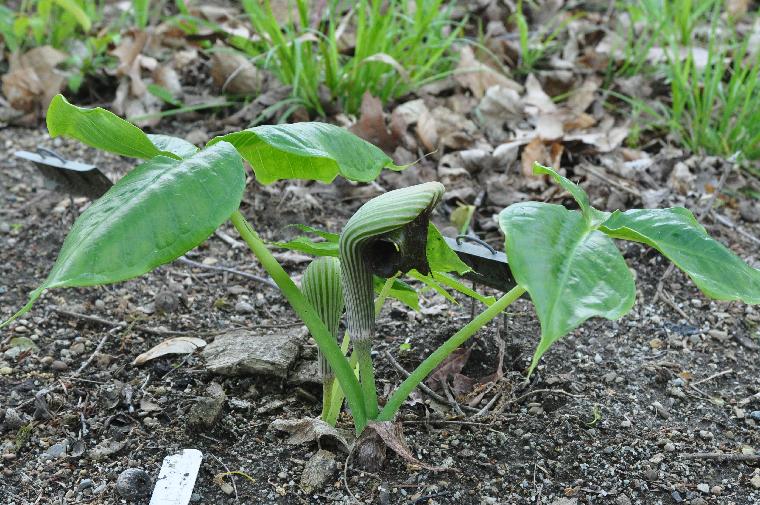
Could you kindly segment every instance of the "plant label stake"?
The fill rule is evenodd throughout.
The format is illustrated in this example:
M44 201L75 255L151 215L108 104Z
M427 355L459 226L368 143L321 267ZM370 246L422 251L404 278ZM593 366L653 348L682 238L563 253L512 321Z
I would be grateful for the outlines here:
M444 239L448 245L472 271L465 273L463 277L483 285L506 292L516 286L515 281L510 271L506 255L493 249L485 243L476 238L462 235L454 239L445 236ZM471 244L471 240L481 245Z
M100 197L108 191L113 184L111 180L95 166L65 159L53 151L42 148L37 148L36 153L25 151L18 151L13 154L17 157L31 161L39 168L46 181L46 185L51 189L56 189L72 197L83 196L94 200Z
M183 449L180 453L165 457L149 505L187 505L190 501L192 493L202 459L202 452L196 449Z

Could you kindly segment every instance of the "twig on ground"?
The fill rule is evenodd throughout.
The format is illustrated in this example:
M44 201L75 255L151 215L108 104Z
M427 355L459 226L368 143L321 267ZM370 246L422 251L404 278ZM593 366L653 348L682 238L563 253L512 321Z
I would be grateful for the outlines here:
M459 416L466 417L459 404L454 397L450 390L448 383L448 380L445 376L441 382L443 389L449 404L455 411Z
M508 404L518 404L533 395L546 393L549 394L558 394L567 396L573 398L582 398L585 396L567 392L563 390L553 389L537 389L528 392L522 395L507 403Z
M127 323L113 321L95 316L74 312L59 308L54 308L53 311L61 315L72 318L93 322L114 328L128 327ZM142 332L161 336L174 335L203 334L203 332L193 332L166 330L152 328L140 325L136 325L131 328Z
M713 210L711 213L711 217L717 222L735 231L749 240L757 244L760 244L760 239L746 232L743 228L736 224L726 217L718 213Z
M229 475L230 475L234 472L231 472L229 468L222 460L212 453L207 453L212 456L215 460L221 464L226 471L228 476ZM237 489L234 478L230 479L235 494L235 498L237 502L239 500L238 495Z
M756 454L723 453L713 452L715 453L695 453L683 454L679 457L683 459L700 459L720 461L749 462L760 462L760 455Z
M73 375L76 377L80 375L84 370L93 360L95 356L99 353L110 336L117 331L123 330L127 325L123 324L114 327L106 333L101 339L92 354L88 358L87 360L83 362Z
M417 385L418 390L419 389L432 398L440 403L445 404L450 403L447 399L431 390L431 389L422 382ZM389 351L385 351L385 355L395 369L405 377L403 378L408 378L410 375L395 359ZM476 413L480 410L464 405L460 407L465 411Z
M700 380L696 382L692 383L692 387L703 383L728 374L733 373L733 369L728 369L710 376L706 378Z
M177 261L196 268L206 269L220 272L224 272L247 278L274 288L277 288L276 284L270 279L238 270L228 267L212 265L207 265L189 259L184 256L180 256Z
M691 324L693 324L692 318L687 315L685 311L678 306L667 293L663 292L661 297L665 303L669 305L672 309L679 313L685 320Z
M243 243L235 239L223 231L218 228L214 233L216 237L217 237L226 243L234 249L246 247Z
M501 397L501 393L499 392L494 395L491 399L481 410L476 413L475 413L473 417L480 417L485 416L497 400L497 399Z

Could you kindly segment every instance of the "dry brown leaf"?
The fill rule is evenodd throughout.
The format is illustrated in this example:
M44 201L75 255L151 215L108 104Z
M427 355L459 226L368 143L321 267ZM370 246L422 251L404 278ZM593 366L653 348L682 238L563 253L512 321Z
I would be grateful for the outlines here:
M366 91L363 96L360 111L360 117L358 121L348 129L354 134L375 145L380 148L388 154L392 154L399 143L399 138L389 133L386 126L384 114L381 101ZM398 125L402 132L405 129Z
M417 121L416 130L417 135L420 141L427 152L431 153L437 150L439 138L438 135L436 121L428 109L425 107L420 114Z
M565 119L563 123L563 127L565 131L579 130L584 129L590 128L596 124L596 119L592 116L584 112L577 114Z
M543 163L549 157L549 153L544 143L541 138L536 137L528 143L523 150L521 158L521 169L523 175L527 177L533 176L533 166L535 162Z
M215 85L219 87L223 93L228 92L233 94L248 95L252 95L257 94L262 84L262 76L260 72L247 58L240 54L228 51L216 51L211 56L211 66L210 73Z
M444 471L455 471L454 469L445 467L438 467L429 465L417 459L412 453L405 441L403 435L403 429L401 423L396 423L389 421L371 421L366 428L379 436L383 443L410 464L435 472Z
M56 70L56 66L67 58L66 54L49 46L43 46L32 49L20 56L15 55L11 57L9 72L2 79L2 90L10 105L15 109L27 112L31 112L38 108L38 110L45 111L53 97L65 87L65 76Z
M726 0L726 10L731 17L735 19L738 19L742 17L747 13L749 4L749 0Z
M596 92L601 84L598 78L587 78L577 89L573 90L567 100L566 105L571 111L577 114L586 111L595 100Z
M141 69L141 53L148 40L148 36L146 32L138 31L132 37L128 36L122 37L120 44L110 52L119 59L119 65L116 71L116 76L125 76L129 77L130 83L130 95L136 98L142 97L146 92L147 88L142 80Z
M138 366L143 364L149 361L168 354L189 354L206 345L206 341L200 338L181 336L180 337L170 338L163 341L146 352L141 354L135 358L132 364Z
M306 418L302 419L276 419L270 424L270 428L290 434L285 443L293 445L300 445L316 441L321 446L322 443L328 442L348 450L350 445L344 433L318 418Z
M437 390L441 388L441 382L445 380L450 376L460 373L466 364L471 352L471 348L458 348L443 360L428 377L425 382L431 389Z
M182 87L177 73L170 65L159 65L152 73L152 78L155 84L159 85L168 90L175 99L182 95Z
M563 122L559 114L541 114L536 119L535 128L535 132L537 136L544 140L555 140L559 139L563 136L564 132Z
M550 114L556 112L558 108L551 98L544 91L539 81L533 74L530 74L526 80L525 86L526 92L523 98L523 103L534 106L537 110L537 112L526 109L529 114Z
M455 74L455 80L462 86L470 90L476 98L482 98L488 88L498 85L514 90L518 92L522 92L522 86L505 76L500 72L477 60L471 46L464 46L460 52L460 59Z

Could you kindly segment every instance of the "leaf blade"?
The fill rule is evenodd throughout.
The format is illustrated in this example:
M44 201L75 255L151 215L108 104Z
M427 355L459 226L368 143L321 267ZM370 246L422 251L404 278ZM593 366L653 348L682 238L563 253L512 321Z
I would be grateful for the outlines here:
M634 209L623 212L615 211L609 219L602 224L600 230L615 238L644 243L656 249L670 260L690 277L703 293L718 300L738 300L752 304L760 304L760 270L752 268L722 244L709 236L706 231L696 220L690 211L684 208L675 207L666 209Z
M223 140L232 143L253 168L258 181L263 184L269 184L281 179L301 179L316 180L329 183L339 174L352 181L367 182L373 181L383 168L400 169L377 147L363 140L344 129L331 124L314 122L306 122L283 125L264 125L218 137L210 141L208 146Z
M58 94L54 97L49 106L47 113L46 121L49 133L53 138L63 135L76 139L92 147L125 156L144 159L149 159L155 156L161 155L178 158L176 154L169 151L165 151L156 146L141 129L107 110L99 107L90 109L78 107L68 102L62 95Z
M541 340L535 351L530 371L534 369L540 358L553 343L591 317L603 317L614 320L629 312L635 300L635 283L622 256L610 238L588 226L580 213L560 206L536 202L526 202L509 206L499 214L499 223L506 236L506 250L512 272L517 283L528 291L535 306L541 325Z

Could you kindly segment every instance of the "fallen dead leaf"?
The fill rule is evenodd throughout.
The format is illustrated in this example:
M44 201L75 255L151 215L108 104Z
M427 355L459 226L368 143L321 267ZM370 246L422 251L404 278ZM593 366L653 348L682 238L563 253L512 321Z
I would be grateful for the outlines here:
M194 337L188 337L183 336L179 337L171 338L163 341L149 350L136 357L132 363L134 365L139 366L149 361L168 354L189 354L206 345L206 341L200 338Z
M228 92L228 93L244 95L256 95L261 88L263 78L260 72L247 58L240 54L229 51L215 51L211 56L211 66L210 73L215 85L219 87L223 93Z
M321 447L322 443L331 443L340 447L348 451L351 447L346 434L342 433L336 428L331 426L325 422L318 418L305 418L301 419L276 419L270 424L270 428L279 431L287 433L290 436L286 439L286 443L293 445L300 445L316 441Z
M373 432L380 438L385 445L407 462L433 472L448 471L455 471L455 469L447 467L438 467L429 465L417 459L412 453L405 441L403 435L403 429L401 423L396 423L389 421L381 421L383 422L372 421L367 425L366 430Z
M436 121L428 109L426 107L420 114L417 121L416 132L423 146L429 154L437 150L439 138L438 135Z
M504 75L500 72L477 60L471 46L464 46L460 52L460 57L458 65L455 71L455 79L461 86L470 90L476 98L482 98L488 88L498 85L514 90L518 92L522 92L522 86Z
M45 111L53 97L65 88L65 76L55 68L67 58L66 54L49 46L43 46L32 49L21 55L15 55L11 56L9 72L2 77L2 90L12 108L26 112L32 112L36 110Z
M373 96L367 91L363 96L360 111L360 117L358 121L349 128L351 132L373 144L380 148L388 154L392 154L399 143L399 138L390 133L387 129L381 101Z
M449 376L454 375L461 372L463 368L466 364L471 352L471 348L459 348L444 359L429 376L425 382L431 389L437 390L442 387L441 382L448 379Z

